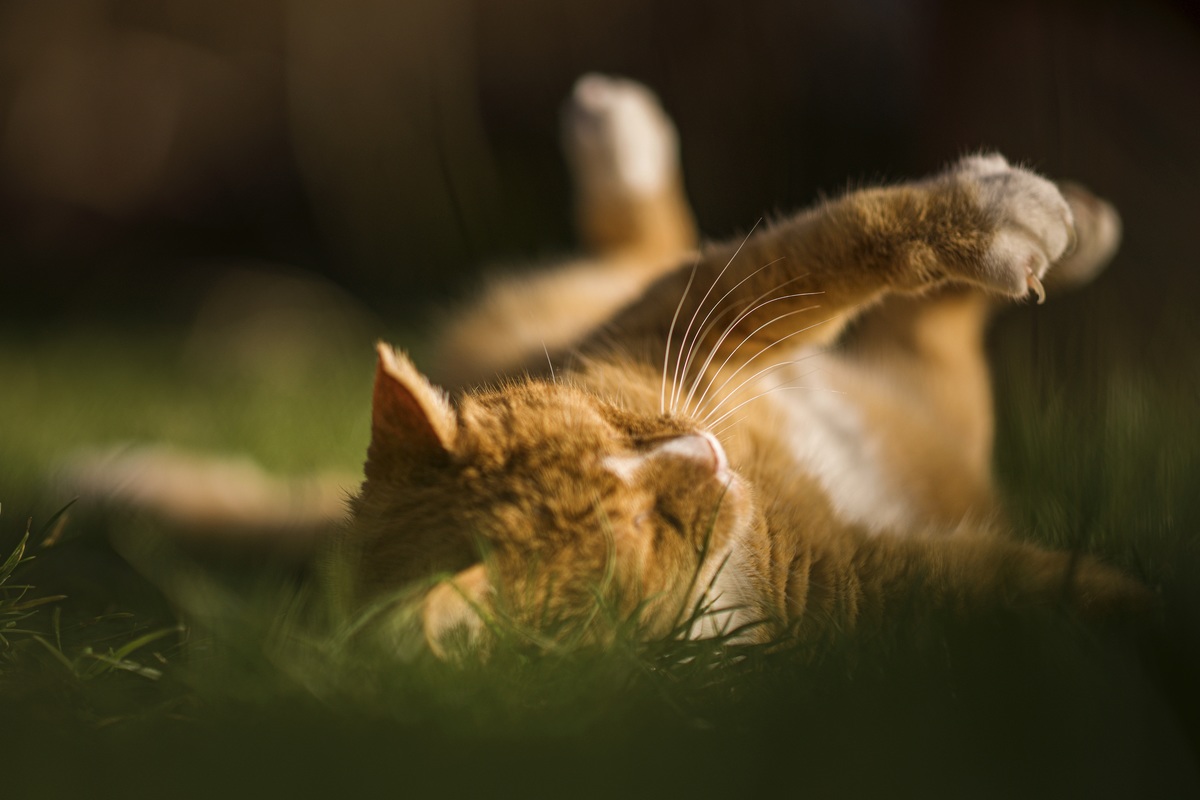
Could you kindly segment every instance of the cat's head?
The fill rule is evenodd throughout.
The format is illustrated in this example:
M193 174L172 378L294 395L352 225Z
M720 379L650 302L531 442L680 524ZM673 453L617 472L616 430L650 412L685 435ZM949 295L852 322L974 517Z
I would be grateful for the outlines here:
M633 618L645 635L663 635L688 616L739 537L753 525L749 490L731 469L716 438L675 417L633 413L566 383L527 380L464 396L454 402L422 376L407 358L381 343L373 401L372 435L362 490L354 502L352 533L361 554L359 578L367 594L378 594L433 575L447 576L423 597L420 616L426 639L437 653L453 635L484 642L493 622L544 637L604 637L606 627Z

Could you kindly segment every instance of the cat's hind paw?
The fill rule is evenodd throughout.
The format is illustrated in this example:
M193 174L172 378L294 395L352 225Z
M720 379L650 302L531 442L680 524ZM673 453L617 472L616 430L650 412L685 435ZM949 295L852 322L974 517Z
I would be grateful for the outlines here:
M1074 217L1077 242L1075 247L1051 268L1046 277L1046 286L1052 292L1068 289L1088 283L1106 267L1117 251L1122 233L1121 219L1114 206L1078 184L1070 182L1060 182L1058 188L1070 206Z
M604 196L649 196L665 190L679 174L678 136L674 126L651 91L643 85L631 80L590 73L579 78L563 110L561 141L580 193Z

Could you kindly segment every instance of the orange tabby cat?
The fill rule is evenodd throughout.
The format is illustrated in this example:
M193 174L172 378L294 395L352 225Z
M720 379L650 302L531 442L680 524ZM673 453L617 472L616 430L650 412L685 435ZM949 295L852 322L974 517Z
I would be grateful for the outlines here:
M370 449L346 538L362 598L380 597L411 581L447 574L421 600L420 620L428 643L441 654L452 634L484 646L496 623L538 636L605 639L613 618L634 620L643 636L732 634L748 641L885 619L898 608L976 609L1068 603L1085 613L1136 605L1145 597L1141 586L1090 558L1045 550L1005 535L994 505L990 472L993 420L982 338L995 302L1087 281L1112 257L1120 235L1113 207L1074 185L1053 183L994 154L968 157L926 180L848 193L725 244L695 248L694 226L680 180L674 130L648 90L629 82L588 75L578 83L563 123L576 185L580 230L591 257L538 277L496 283L448 326L437 366L454 397L433 386L404 355L380 345Z

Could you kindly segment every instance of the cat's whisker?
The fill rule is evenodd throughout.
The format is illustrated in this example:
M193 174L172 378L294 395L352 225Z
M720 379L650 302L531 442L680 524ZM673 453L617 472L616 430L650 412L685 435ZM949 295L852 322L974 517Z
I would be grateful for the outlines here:
M822 387L814 387L797 384L784 384L761 392L739 403L716 419L712 421L711 425L717 425L724 421L727 417L749 404L766 396L780 391L797 389L816 390L822 390ZM841 392L835 392L834 393L841 394Z
M684 404L685 411L688 406L693 395L720 346L730 334L743 320L766 304L760 301L777 291L783 286L794 281L788 281L767 291L750 301L725 328L716 342L710 350L709 354L701 368L697 370L690 386L688 397ZM712 331L704 331L706 335Z
M730 295L749 280L770 267L784 260L784 255L765 264L744 277L722 295L714 304L708 312L698 328L695 336L688 347L687 356L683 364L682 372L683 380L687 380L688 372L692 363L692 358L700 341L711 332L710 317L713 324L732 310L731 306L713 318L713 314L724 302ZM794 281L794 278L777 286L757 298L752 302L757 302L773 292ZM679 397L675 397L672 410L676 410ZM694 382L689 395L694 391ZM679 389L682 391L682 382Z
M684 373L681 377L681 381L687 380L687 374L690 367L690 357L697 343L709 336L721 320L730 314L737 311L739 315L743 312L734 306L729 306L714 317L699 331L693 341L692 346L689 350L689 366L685 367ZM678 398L674 398L671 408L673 414L678 411ZM751 301L751 305L766 296L768 292ZM736 319L730 325L736 325L738 320Z
M692 312L691 318L688 322L688 326L679 342L679 354L676 358L676 380L672 386L671 401L671 411L673 415L679 401L679 392L683 390L683 385L678 378L682 377L685 381L688 374L688 366L691 361L692 350L696 349L696 343L700 337L700 331L704 328L704 323L730 294L727 290L707 313L700 325L696 325L696 337L688 341L689 334L698 316L704 307L704 303L708 302L708 298L732 265L745 245L758 227L758 223L763 222L761 217L750 228L730 257L713 279L713 282L709 284L708 290L696 305L696 311ZM749 274L737 283L741 285L750 278ZM682 374L680 376L680 365L683 365ZM760 267L760 271L767 267ZM686 349L686 358L683 356Z
M813 328L832 320L832 317L797 330L778 339L765 347L739 367L714 391L714 398L724 398L709 412L708 417L730 397L735 396L736 391L723 394L725 387L744 369L769 350L778 345ZM706 395L714 387L711 383L698 403L696 413L703 409L703 403ZM728 357L717 371L718 375L730 359ZM744 344L748 339L741 343L731 352L730 357ZM737 387L739 389L746 384L744 382ZM810 307L802 310L810 310L816 307ZM785 364L790 362L780 362Z
M551 379L552 383L557 384L557 379L554 367L546 344L543 339L541 343L549 366Z
M718 347L739 324L752 314L771 303L792 298L806 296L817 293L803 293L783 296L765 300L770 296L786 286L799 280L802 276L797 277L784 282L761 294L745 304L734 320L723 330L722 334L714 345L714 349ZM705 367L700 370L698 374L702 375L704 370L711 361L712 354L710 351L710 359L706 361Z
M743 415L731 421L726 423L718 429L709 429L708 432L719 439L746 419L746 415Z
M672 318L668 332L664 356L662 379L662 384L660 392L660 414L666 414L666 386L669 358L671 350L671 340L677 320L696 275L699 264L699 256L694 263L688 280L682 293ZM675 385L673 380L672 385L672 394L674 393Z
M779 315L763 323L748 334L730 351L714 374L719 374L726 367L737 352L758 333L764 329L788 317L807 312L819 307L814 305L792 310ZM712 352L702 369L702 374L706 373L709 366L717 354L726 337L732 332L732 327L714 344ZM779 343L811 329L815 326L807 326L777 340L763 349L758 355ZM772 299L761 304L759 308L764 307L770 303L809 295L814 293L802 293L795 295L790 295ZM697 409L702 408L705 399L713 388L710 382L695 405Z
M751 302L746 309L739 314L736 319L727 326L710 350L709 354L693 379L687 396L684 403L685 411L689 407L704 375L719 351L720 347L737 326L749 316L772 303L817 294L811 292L786 295L768 300L763 299L797 279L793 279L785 282L760 295Z
M672 385L671 407L674 411L677 396L676 392L679 388L678 378L688 338L696 319L707 300L725 273L733 263L762 220L760 218L751 228L724 266L715 277L696 308L681 339L678 356L675 367L675 380Z
M774 363L760 370L753 375L745 379L729 392L721 395L723 399L706 414L704 420L717 413L728 399L735 397L742 388L762 376L775 370L800 363L803 359L792 359ZM724 386L736 376L737 371L718 389L718 395L723 391Z
M711 409L705 418L700 421L700 426L711 426L717 422L707 422L719 413L726 403L730 402L738 397L736 391L727 395ZM804 386L810 391L836 395L844 395L845 392L827 387L813 386ZM782 362L772 367L772 368L799 363L800 359L792 362ZM809 371L795 379L798 380L812 374L814 371ZM759 395L769 393L779 386L771 389L764 392ZM738 387L738 392L748 381ZM723 419L725 415L721 415L717 420ZM732 411L741 406L735 406Z

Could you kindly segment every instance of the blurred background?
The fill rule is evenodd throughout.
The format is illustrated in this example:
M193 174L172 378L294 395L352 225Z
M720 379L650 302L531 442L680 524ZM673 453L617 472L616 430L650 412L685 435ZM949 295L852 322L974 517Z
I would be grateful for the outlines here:
M1200 215L1200 14L1191 2L867 0L821 3L757 0L736 3L659 0L252 0L3 0L0 4L0 275L5 323L24 327L94 319L189 319L210 289L234 270L324 278L390 319L457 293L482 263L538 260L571 248L565 172L557 151L557 111L574 79L590 69L632 76L655 88L681 128L687 179L703 230L712 237L743 231L765 211L792 209L848 183L926 174L968 149L990 146L1053 175L1075 177L1114 200L1125 216L1129 240L1112 279L1149 312L1182 293L1197 298L1193 232Z

